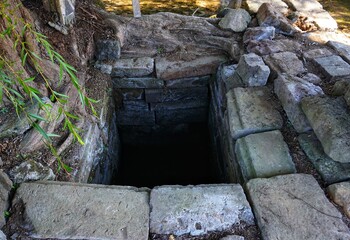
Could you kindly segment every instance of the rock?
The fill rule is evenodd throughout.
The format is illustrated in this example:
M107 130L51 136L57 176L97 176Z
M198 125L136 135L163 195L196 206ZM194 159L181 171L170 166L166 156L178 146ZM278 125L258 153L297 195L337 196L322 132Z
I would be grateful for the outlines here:
M236 72L237 64L232 64L226 63L221 65L218 69L215 83L217 83L219 92L218 95L221 99L223 99L227 92L232 89L238 87L244 87L244 85L241 78L240 77Z
M291 22L282 14L271 4L264 2L260 7L257 13L257 17L259 25L263 27L271 26L275 27L277 33L279 33L287 35L292 35L296 33L296 29L292 26Z
M325 152L329 156L334 160L343 163L350 163L350 120L350 114L347 108L347 106L343 98L339 97L334 99L329 97L322 97L314 96L312 97L307 97L302 100L302 108L310 123L317 137L321 142Z
M286 14L288 11L288 7L286 3L284 1L280 0L246 0L245 3L247 6L249 12L253 13L257 13L259 9L263 3L268 3L272 5L275 9L284 14Z
M344 181L350 179L350 163L342 163L335 161L328 156L324 153L323 148L321 144L317 138L313 133L307 133L299 135L298 140L300 145L310 161L311 161L315 168L327 185L337 182Z
M348 217L350 218L350 182L340 182L342 183L338 183L328 186L327 191L331 198L337 205L341 206Z
M149 233L149 194L147 190L130 187L96 185L90 184L89 185L74 183L52 182L40 182L36 183L23 183L18 189L15 196L14 203L23 201L25 208L23 215L24 220L33 226L33 230L30 234L31 237L39 238L78 239L134 239L147 240Z
M112 66L112 70L111 75L113 77L144 77L150 75L154 70L154 59L149 57L139 57L141 58L122 59L116 60Z
M206 108L199 108L167 109L160 109L155 112L156 118L156 123L160 125L178 124L183 123L192 123L205 122L208 118L208 107L204 107Z
M330 56L322 57L314 59L315 62L326 76L332 80L338 80L342 78L350 78L350 65L346 62L340 57L335 55Z
M312 73L308 73L303 76L301 78L306 81L313 84L318 85L322 83L322 81L320 77Z
M183 100L178 101L166 102L154 103L150 103L150 108L152 111L155 110L171 110L184 109L203 108L207 108L209 104L209 99L202 99L201 98L197 99Z
M312 41L317 42L322 44L326 44L329 41L335 41L340 42L346 44L350 44L350 40L349 39L344 33L338 32L331 32L318 31L314 32L308 32L301 35Z
M350 64L350 46L346 44L340 42L334 41L329 41L328 40L327 45L333 48L346 62Z
M275 28L271 26L267 26L269 27L260 27L248 28L245 32L243 36L243 42L244 44L248 44L251 40L260 41L266 39L272 40L275 36Z
M266 85L270 72L270 69L266 66L261 57L253 53L249 53L249 54L242 55L242 56L237 66L236 72L240 77L245 85L246 86L262 86Z
M13 182L18 184L19 183L31 181L44 180L54 180L56 176L55 175L51 169L51 168L44 166L40 163L37 162L33 160L28 160L15 167L10 170L10 175L13 180Z
M150 103L165 102L184 101L188 100L201 99L208 99L208 88L206 87L192 87L194 88L190 88L162 89L146 89L145 92L145 96L146 102Z
M0 230L0 240L7 240L7 238L5 234Z
M121 50L121 46L119 40L98 40L96 44L96 51L95 56L96 54L96 59L99 61L118 60L120 58Z
M200 77L192 77L188 78L176 79L165 81L165 84L166 88L183 88L200 87L209 86L210 76L202 76Z
M13 184L12 182L7 175L7 174L0 170L0 213L1 211L0 220L0 228L2 228L6 223L4 212L8 210L10 204L9 200L10 192L12 188ZM1 240L1 235L0 238Z
M148 103L147 103L143 100L131 100L127 101L123 101L123 109L126 111L145 111L149 110L149 108Z
M116 90L117 94L120 94L124 101L125 100L140 100L145 99L145 90L143 89L118 89Z
M325 240L350 239L350 235L349 230L342 220L342 217L338 210L330 203L315 179L311 175L301 174L290 174L264 179L252 179L247 184L248 193L252 203L256 219L262 235L263 239L275 240L280 239L314 239Z
M301 108L300 103L303 98L307 96L322 95L324 94L321 88L309 82L295 76L291 76L282 74L274 81L274 91L278 97L290 121L297 132L299 133L311 130L310 124L309 123Z
M222 29L227 30L231 30L234 32L241 32L245 31L248 25L251 20L251 17L247 11L243 9L232 9L228 11L228 13L220 20L219 25Z
M278 111L273 106L273 104L270 99L270 93L266 87L255 87L253 88L235 88L227 93L227 110L230 132L232 138L236 139L255 133L279 129L282 127L283 121Z
M253 52L261 56L264 55L268 55L274 53L284 52L292 50L296 52L300 51L301 47L301 45L297 42L292 40L286 39L276 40L272 40L264 39L266 40L256 41L254 40L249 42L247 46L247 51L249 52Z
M252 134L237 140L235 150L237 159L239 163L244 181L247 181L253 178L270 177L283 174L295 173L296 171L295 167L289 152L288 146L284 141L281 132L277 130L267 132Z
M341 96L345 95L348 89L349 87L350 89L350 79L341 79L337 81L336 81L334 85L333 86L332 91L332 95L337 96Z
M103 63L98 61L97 61L94 66L95 68L100 70L102 73L110 75L112 73L112 69L113 69L112 65Z
M244 237L236 235L229 235L227 236L220 239L221 240L244 240Z
M131 110L125 111L122 110L117 112L117 121L118 125L155 125L155 113L154 111L144 110L139 110L129 111Z
M317 26L319 30L324 31L334 31L338 29L338 27L337 23L327 11L323 10L315 10L313 11L309 11L305 13L310 21L314 21L312 22Z
M315 59L320 57L324 57L333 55L333 53L329 50L325 48L319 48L315 49L309 50L303 53L303 57L307 60L309 61L313 61Z
M132 89L139 88L160 88L164 87L164 81L156 78L149 77L141 78L114 78L112 79L113 87L116 88L134 88Z
M350 107L350 87L348 87L348 89L344 96L344 98L348 106Z
M221 10L216 14L217 19L218 18L222 18L226 16L230 10L233 10L230 8L225 8Z
M228 6L228 7L233 9L237 9L241 8L242 2L242 0L231 0Z
M220 184L218 185L178 186L166 186L156 187L152 189L150 203L151 207L150 220L150 232L157 234L173 234L178 235L189 234L193 236L203 235L211 231L223 231L231 229L233 225L238 224L242 227L254 224L254 218L241 186L237 184Z
M295 10L297 11L301 11L306 12L318 10L323 10L323 6L316 0L285 0L285 2Z
M304 67L303 62L299 59L295 53L289 52L281 52L279 53L275 53L268 56L263 57L264 60L266 64L270 67L271 73L270 78L275 79L278 75L280 73L285 73L292 76L295 76L302 73L307 72L307 71Z

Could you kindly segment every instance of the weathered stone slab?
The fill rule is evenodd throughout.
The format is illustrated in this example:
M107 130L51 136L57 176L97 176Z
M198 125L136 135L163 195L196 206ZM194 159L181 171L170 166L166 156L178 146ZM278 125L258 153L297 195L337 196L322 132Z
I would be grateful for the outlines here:
M201 87L209 86L210 76L202 76L200 77L194 77L188 78L176 79L165 81L165 86L168 88L182 88Z
M165 80L202 76L211 74L215 73L217 68L219 64L227 61L226 56L220 55L218 56L189 56L187 60L178 60L170 58L157 58L155 63L156 69L157 78Z
M112 81L114 87L117 88L160 88L164 87L164 81L156 78L113 78Z
M247 187L254 211L257 222L262 234L263 239L275 240L280 239L312 239L327 240L350 239L349 229L342 220L339 212L328 200L317 182L311 175L299 174L292 174L288 175L278 176L266 179L252 179L247 183Z
M236 155L236 159L238 160L244 180L247 181L253 178L271 177L273 176L292 173L296 172L295 166L289 153L288 145L284 142L282 134L278 130L272 131L248 135L237 140L235 149Z
M318 58L317 57L314 61L327 76L328 77L333 80L337 80L341 78L348 77L349 79L350 75L350 65L346 62L340 57L335 55L331 55L333 56L329 56Z
M268 55L274 53L284 52L293 50L294 51L298 51L301 49L301 45L298 42L286 39L278 40L272 40L264 39L266 40L256 41L250 41L247 46L247 50L250 54L252 52L257 54L258 55L262 56L263 55Z
M150 220L150 232L158 234L173 234L178 235L189 234L193 236L202 235L210 231L222 231L231 229L233 225L238 224L241 226L254 225L254 218L241 186L237 184L221 184L217 185L179 186L163 186L154 188L151 192L151 198L150 203L151 207Z
M270 67L271 73L271 78L273 79L277 77L279 73L285 73L289 75L295 76L299 74L307 71L304 67L303 62L299 59L295 53L291 52L282 52L278 53L275 53L268 56L265 56L264 59L265 63Z
M301 135L297 138L303 150L318 172L326 183L327 184L331 184L337 182L348 180L350 179L350 163L342 163L335 161L328 156L324 153L323 148L321 144L317 138L313 133L306 133Z
M320 57L324 57L333 55L333 53L329 50L325 48L319 48L315 49L309 50L303 53L303 57L307 60L309 61L313 61L315 59Z
M7 211L9 206L9 200L10 192L12 188L13 184L12 182L7 175L7 174L0 170L0 212L2 213L0 216L0 228L1 228L6 224L5 217L5 211Z
M323 6L316 0L285 0L285 2L295 10L297 11L301 11L306 12L318 10L323 10Z
M173 110L180 109L197 108L208 107L209 103L209 99L192 99L190 100L176 101L170 102L150 103L150 108L152 111L155 110Z
M123 59L116 60L112 66L112 70L111 75L113 77L142 77L150 75L154 70L154 59L149 57L143 57L139 58Z
M195 108L173 109L160 109L155 112L156 116L156 123L160 125L186 123L202 122L206 122L208 118L208 108L206 107L204 108Z
M7 240L7 238L5 234L0 230L0 240Z
M247 28L243 36L243 42L244 44L248 44L248 43L253 40L256 41L266 40L264 39L272 40L275 36L275 28L271 26L266 26L268 27L259 27Z
M332 91L332 95L335 96L341 96L345 95L348 89L349 87L350 89L350 79L341 79L337 81L336 81L334 85L333 86Z
M118 111L117 114L117 121L118 125L154 125L155 123L155 115L154 111L149 111L143 110L137 111L133 111L127 110L129 111Z
M169 102L180 101L198 99L208 99L208 88L206 87L193 87L195 88L163 89L146 89L145 92L145 97L146 101L151 103L160 102Z
M38 182L36 183L25 183L20 186L16 193L15 202L23 201L25 208L23 215L26 221L33 226L33 231L30 235L38 238L80 239L140 239L147 240L149 229L149 194L147 191L131 187L107 186L100 185L54 182Z
M122 97L123 100L140 100L145 99L145 90L143 89L117 89L116 91L118 95Z
M100 70L102 73L110 75L112 73L112 69L113 69L112 65L98 61L94 64L94 66L95 68Z
M340 182L342 183L338 183L328 186L327 191L333 201L337 204L342 207L347 216L350 218L350 182Z
M262 86L266 85L266 83L270 74L270 69L265 64L262 58L259 56L253 53L248 53L250 54L245 54L241 57L239 62L237 66L236 72L240 77L241 78L243 83L247 86Z
M344 98L348 106L350 107L350 87L348 87L348 89L344 96Z
M336 50L339 55L347 62L350 64L350 46L346 44L340 42L334 41L329 41L328 40L327 45L331 46L334 50Z
M15 183L20 183L28 181L47 180L54 180L55 178L56 177L51 168L45 166L40 163L33 160L27 160L29 161L22 162L20 165L16 166L10 170L10 175L14 182Z
M322 44L326 44L329 41L334 41L341 42L345 44L350 44L350 40L344 33L340 32L330 32L318 31L314 32L307 32L301 35L312 41L317 42Z
M269 3L274 7L280 12L284 14L288 12L288 7L286 3L284 1L280 0L246 0L245 3L247 7L249 12L253 13L257 13L258 11L258 10L263 3Z
M125 111L144 111L149 110L149 108L148 103L147 103L143 100L131 100L127 101L123 101L123 107Z
M324 94L321 88L313 84L295 76L284 75L280 74L276 80L274 80L274 91L278 97L289 119L296 131L300 133L307 131L312 129L308 121L301 108L300 103L302 99L307 96L322 95Z
M310 11L306 12L307 15L309 20L313 21L315 23L319 30L326 31L334 31L338 29L338 27L337 23L334 18L330 15L328 11L322 10L313 10L315 11Z
M236 235L229 235L227 236L220 239L221 240L244 240L244 237Z
M98 40L96 44L96 53L95 51L96 58L98 61L115 60L120 59L121 47L119 40Z
M227 30L231 30L234 32L241 32L245 31L248 25L251 20L251 16L250 15L246 10L240 8L238 9L229 9L226 15L220 20L219 25L222 29Z
M227 109L231 136L235 139L249 135L249 134L267 131L279 129L282 127L283 121L278 111L273 106L270 99L270 95L268 89L265 87L256 87L252 88L235 88L227 93Z
M307 97L302 100L302 108L309 121L309 122L322 145L326 154L336 161L343 163L350 163L350 114L347 108L347 106L343 98L339 97L334 99L329 97L319 97L315 96L313 97Z

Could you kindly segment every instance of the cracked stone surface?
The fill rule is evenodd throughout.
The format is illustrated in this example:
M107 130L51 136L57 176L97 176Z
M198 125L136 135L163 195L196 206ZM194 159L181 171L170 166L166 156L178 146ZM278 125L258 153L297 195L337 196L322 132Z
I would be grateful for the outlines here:
M342 207L347 216L350 217L350 181L346 181L348 182L335 183L337 184L330 185L327 189L327 193L328 192L332 200L337 204Z
M320 68L330 79L334 80L338 80L341 78L346 78L344 77L350 78L350 65L341 58L340 56L333 55L331 56L321 57L314 60L315 62Z

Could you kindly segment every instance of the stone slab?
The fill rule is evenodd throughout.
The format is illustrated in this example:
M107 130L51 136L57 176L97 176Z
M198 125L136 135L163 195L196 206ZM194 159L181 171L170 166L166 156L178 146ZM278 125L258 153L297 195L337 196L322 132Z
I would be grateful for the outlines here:
M117 124L120 125L154 125L155 123L155 112L146 110L130 111L131 110L126 111L120 110L122 111L117 111Z
M316 0L284 0L285 2L295 10L298 11L303 11L305 12L319 10L323 10L323 6Z
M119 40L100 40L96 42L96 48L95 55L97 60L100 61L116 60L120 58L121 50L121 46Z
M244 44L248 44L248 43L253 40L256 41L266 40L264 39L272 40L275 36L275 28L271 26L266 26L268 27L257 27L247 28L247 29L244 33L243 38L243 42Z
M324 94L321 88L313 84L295 76L284 75L280 74L274 82L274 91L278 97L290 121L297 132L299 133L311 130L311 127L308 121L301 108L300 103L302 99L307 96L322 95Z
M229 235L227 236L220 239L221 240L244 240L244 237L236 235Z
M309 50L305 52L303 52L303 56L306 60L311 61L312 61L317 58L322 57L330 56L334 54L329 50L325 48L319 48L315 49Z
M255 133L279 129L283 126L283 121L278 111L274 107L272 102L271 102L269 90L265 87L255 87L253 88L235 88L227 93L227 109L231 136L235 139L246 136L250 134Z
M315 62L326 76L332 80L338 80L345 77L350 78L350 65L341 58L340 56L333 55L331 56L321 57L314 60Z
M269 3L275 7L279 11L283 13L287 13L288 11L288 6L284 1L280 0L246 0L245 3L247 8L249 12L253 13L257 13L258 11L258 10L263 3Z
M152 111L161 110L173 110L180 109L199 108L207 108L209 105L209 99L203 99L194 99L179 101L168 102L154 103L150 103L150 108Z
M350 218L350 182L348 181L349 182L344 182L338 183L328 186L327 191L333 201L338 205L342 207L346 215Z
M189 78L175 79L167 81L165 81L165 86L168 88L183 88L200 87L204 87L209 85L209 82L211 77L209 76L202 76L200 77L193 77Z
M10 192L12 188L13 184L11 180L9 178L6 173L4 173L0 168L0 213L1 211L0 220L0 228L2 228L6 223L5 216L4 212L8 210L10 201L9 203Z
M145 111L149 110L149 108L148 103L147 103L143 100L128 100L123 101L123 109L126 111Z
M250 15L246 10L240 8L238 9L229 9L225 16L220 20L219 24L220 28L221 28L225 30L230 30L234 32L241 32L245 31L248 25L251 20L251 16Z
M87 185L74 183L52 182L38 182L34 183L23 183L17 190L15 197L15 202L23 201L25 208L23 215L26 221L34 227L31 236L37 238L81 239L134 239L147 240L149 232L149 193L145 190L129 187L94 185Z
M347 91L345 93L344 98L348 106L350 107L350 87L348 87Z
M346 62L350 64L350 46L347 44L335 41L329 41L328 40L327 45L333 48Z
M300 145L310 161L311 161L315 168L327 185L341 181L350 180L350 163L342 163L335 161L327 155L325 154L322 146L320 142L317 138L314 133L306 133L298 136L298 140Z
M202 235L211 231L223 231L231 229L236 223L243 227L254 224L254 218L241 186L237 184L221 184L219 185L178 186L167 186L155 187L151 192L151 198L150 203L151 207L150 220L150 232L158 234L173 234L178 235L189 234L193 236Z
M342 220L342 216L336 208L329 201L315 179L311 175L301 174L292 174L288 175L277 176L267 179L252 179L247 184L248 193L252 203L255 216L262 235L263 239L275 240L282 239L310 239L327 240L350 239L350 234L349 229Z
M9 173L14 182L18 184L24 182L42 180L54 180L55 178L56 177L51 168L33 160L28 160L23 162L19 165L12 168Z
M112 79L113 87L116 88L142 88L140 89L149 88L160 88L164 87L164 81L156 78L114 78Z
M313 23L315 23L319 30L324 31L334 31L338 29L338 27L337 23L334 18L330 15L328 11L324 10L316 10L312 11L308 11L305 13L308 17L308 20L313 21Z
M281 132L277 130L267 132L248 135L237 140L235 148L236 158L238 160L244 180L247 181L253 178L271 177L273 176L292 173L296 172L295 166L289 153L289 149L287 145L284 141Z
M208 99L208 88L206 87L194 87L193 88L189 88L167 89L146 89L145 92L145 97L146 101L150 103L165 102L183 101L187 100L202 99Z
M302 100L302 108L310 123L316 135L322 144L325 153L334 160L343 163L350 163L350 113L347 105L342 97L335 98L314 96L312 97L307 97Z
M116 91L118 96L121 96L123 100L140 100L145 99L145 93L144 89L117 89Z
M120 59L114 62L112 66L112 70L111 75L113 77L144 77L150 75L154 70L154 59L149 57L139 57L141 58Z
M206 122L208 118L208 107L203 107L205 108L196 108L174 109L160 109L155 111L156 119L156 124L163 125L185 123Z
M301 49L301 45L297 42L292 40L286 39L274 40L265 39L258 41L254 40L250 41L247 46L247 52L251 53L255 53L260 56L267 55L275 53L290 51L294 51L297 52Z

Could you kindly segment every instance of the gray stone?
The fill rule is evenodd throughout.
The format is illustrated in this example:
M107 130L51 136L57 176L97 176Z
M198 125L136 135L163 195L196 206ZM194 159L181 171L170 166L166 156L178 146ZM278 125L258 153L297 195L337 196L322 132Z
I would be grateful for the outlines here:
M307 71L304 67L303 62L299 59L295 53L289 52L281 52L279 53L275 53L268 56L265 56L264 59L265 63L270 67L271 73L271 78L273 79L277 77L279 73L285 73L289 75L295 76L301 73L307 72Z
M283 121L278 111L274 108L270 98L270 93L266 87L255 87L253 88L235 88L227 93L227 108L230 132L232 137L235 139L246 136L253 133L279 129L282 127Z
M240 76L236 73L237 65L238 64L224 64L218 69L216 81L214 82L218 84L219 92L219 97L224 97L228 91L234 88L239 87L244 87L244 85Z
M348 87L348 89L344 96L344 98L348 106L350 107L350 87Z
M332 95L337 96L341 96L345 95L348 89L349 87L350 89L350 79L341 79L337 81L336 81L334 85L333 86L332 91Z
M112 72L112 67L113 69L112 65L103 63L98 61L97 61L94 66L95 68L100 70L103 73L110 75Z
M123 106L125 111L143 111L149 110L149 108L148 103L147 103L143 100L131 100L127 101L123 101Z
M334 31L338 29L338 26L336 21L335 20L327 11L323 10L315 10L313 11L309 11L305 13L310 21L314 21L312 22L317 26L319 30L324 31Z
M182 88L201 87L209 86L210 76L203 76L201 77L194 77L188 78L176 79L165 81L165 84L167 88Z
M123 99L124 100L140 100L145 99L145 90L143 89L118 89L116 90L117 94L121 94L120 95Z
M113 78L113 86L116 88L160 88L164 87L164 81L161 80L156 78Z
M184 78L202 76L211 74L215 73L219 64L227 61L227 57L222 55L212 56L189 56L188 59L181 60L172 59L171 57L157 58L155 63L156 69L157 78L165 80L177 79Z
M284 142L283 137L279 130L272 131L248 135L237 140L235 152L236 152L236 157L239 163L244 181L247 181L253 178L271 177L273 176L292 173L296 172L295 166L289 153L288 145Z
M172 124L187 123L202 122L206 122L208 118L208 108L206 107L204 108L196 108L174 109L161 109L156 111L156 123L160 125L167 125Z
M274 82L274 91L278 97L290 121L297 132L299 133L311 130L311 127L308 121L301 108L300 103L302 99L307 96L322 95L324 94L321 88L317 86L298 77L281 74Z
M346 62L340 57L335 55L330 56L322 57L314 59L315 62L320 68L326 76L332 80L338 80L341 78L348 77L349 79L350 75L350 65Z
M129 111L123 111L123 110L117 112L117 123L120 125L154 125L155 123L155 115L154 111L142 110L133 111L127 110Z
M95 52L96 58L99 61L101 61L116 60L120 58L121 50L121 46L119 40L98 40L96 44L96 54Z
M253 40L258 41L259 41L267 39L272 40L275 36L275 28L272 26L269 26L265 27L259 27L247 28L243 36L243 43L246 44Z
M316 181L311 175L301 174L291 174L289 175L278 176L267 179L252 179L247 184L249 195L252 202L255 215L263 239L275 240L280 239L310 239L327 240L350 239L349 229L342 220L342 217L338 210L329 202L321 188Z
M236 72L240 77L241 78L243 83L247 86L264 86L266 83L268 79L270 73L270 69L266 66L262 58L259 56L253 53L249 53L249 54L242 55L242 56L237 66Z
M219 23L219 25L222 29L227 30L231 30L235 32L241 32L245 31L248 25L251 20L251 17L247 11L243 9L230 9L227 14L223 17Z
M146 89L145 92L145 97L146 101L151 103L162 102L168 102L181 101L197 99L208 99L208 88L206 87L194 87L193 88L189 88L167 89Z
M313 133L309 134L305 133L306 134L302 134L297 138L303 150L318 172L326 183L327 184L331 184L337 182L348 180L350 179L350 163L342 163L335 161L328 156L324 153L323 148L321 144L317 138Z
M279 33L288 35L292 35L297 32L295 28L294 28L289 20L271 4L264 2L260 7L256 15L258 20L259 25L263 27L271 26L275 27L276 32Z
M308 39L315 42L323 44L325 44L329 41L334 41L341 42L345 44L350 44L350 40L344 33L338 32L328 32L320 31L317 31L313 32L307 32L301 35Z
M303 53L303 57L307 60L309 61L313 61L315 59L320 57L324 57L333 55L333 53L329 50L325 48L319 48L315 49L309 50Z
M221 240L244 240L244 237L236 235L229 235L227 236L220 239Z
M336 161L343 163L350 163L350 114L347 108L347 106L343 98L318 97L307 97L302 100L302 108L310 123L316 135L322 144L323 147L326 154Z
M313 84L318 85L322 83L322 79L318 76L312 73L308 73L304 75L301 78L306 81Z
M334 50L336 50L339 55L347 62L350 64L350 46L348 44L340 43L342 42L333 41L329 41L328 40L327 45L331 46Z
M328 186L327 191L331 198L337 205L341 206L348 217L350 218L350 182L340 182L342 183L338 183Z
M4 212L8 210L9 206L9 198L10 192L12 188L13 184L12 182L7 175L7 174L0 170L0 214L1 212L0 219L0 228L1 228L6 224Z
M142 77L150 75L154 70L154 59L149 57L142 57L140 58L124 59L120 59L114 62L115 63L111 66L113 67L111 74L112 77Z
M238 224L242 227L254 224L254 218L241 186L237 184L222 184L218 185L178 186L163 186L154 188L151 192L151 198L150 203L151 207L150 220L150 232L158 234L173 234L178 235L189 234L193 236L202 235L211 231L223 231L231 229L233 225Z
M35 183L23 183L18 189L16 193L14 202L24 201L25 209L23 215L25 221L33 226L32 237L39 238L80 239L134 239L147 240L149 233L149 193L145 190L129 187L95 185L91 184L87 185L74 183L52 182L39 182Z
M247 46L247 51L255 53L261 56L264 55L268 55L274 53L283 52L292 50L296 52L300 51L301 47L301 46L297 41L289 40L290 39L272 40L265 39L260 41L256 41L254 40L249 42Z
M298 11L302 11L306 12L318 10L323 10L323 8L321 4L316 0L284 0L289 6L293 7L294 10Z
M5 234L0 230L0 240L7 240L7 238Z
M33 160L28 160L15 167L11 169L9 174L13 180L14 183L20 183L29 181L46 180L54 180L55 178L56 177L51 168L44 166L40 163L37 162Z
M280 0L246 0L245 3L247 6L249 12L253 13L257 13L259 8L260 8L263 3L269 3L280 12L281 12L284 14L288 12L288 7L286 3L284 1Z
M155 110L170 110L183 109L208 107L209 103L209 99L203 99L205 98L201 99L194 99L179 101L166 102L154 103L150 103L150 108L152 111Z

